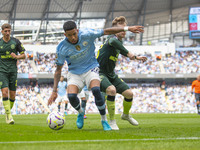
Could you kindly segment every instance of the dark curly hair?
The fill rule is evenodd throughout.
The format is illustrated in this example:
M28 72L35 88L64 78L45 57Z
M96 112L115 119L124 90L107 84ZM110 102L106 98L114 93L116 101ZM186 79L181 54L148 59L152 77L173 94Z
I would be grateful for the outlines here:
M75 22L73 21L68 21L64 23L63 28L65 32L69 30L76 29L77 27Z

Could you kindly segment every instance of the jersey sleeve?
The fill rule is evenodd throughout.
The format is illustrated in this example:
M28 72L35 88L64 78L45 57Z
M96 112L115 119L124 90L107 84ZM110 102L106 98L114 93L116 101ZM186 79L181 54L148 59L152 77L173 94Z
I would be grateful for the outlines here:
M121 54L127 57L128 51L122 44L118 39L114 38L110 38L109 41L109 45L115 48L116 49L120 50L120 54Z
M25 50L25 49L21 42L17 39L16 41L17 43L17 47L16 47L18 52L21 54L24 54Z
M88 34L89 32L90 38L91 36L94 41L95 39L102 36L104 32L103 29L88 29Z
M55 61L56 65L61 66L63 66L65 61L65 56L64 56L60 53L60 49L61 48L57 47L56 54L56 63Z

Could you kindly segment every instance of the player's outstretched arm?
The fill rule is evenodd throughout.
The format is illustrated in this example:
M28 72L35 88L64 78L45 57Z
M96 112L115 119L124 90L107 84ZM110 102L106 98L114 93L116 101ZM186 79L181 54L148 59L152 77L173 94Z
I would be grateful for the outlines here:
M136 60L134 59L138 60L142 60L144 63L147 59L147 57L143 56L136 56L132 53L130 51L127 55L130 59L131 60Z
M124 31L129 31L135 33L143 33L144 31L143 26L127 26L125 27L116 27L108 28L104 29L104 35L109 35L118 33Z
M54 75L54 82L53 91L48 101L48 105L50 105L56 100L57 96L57 91L58 83L60 79L61 75L62 66L58 66L57 64L57 68Z

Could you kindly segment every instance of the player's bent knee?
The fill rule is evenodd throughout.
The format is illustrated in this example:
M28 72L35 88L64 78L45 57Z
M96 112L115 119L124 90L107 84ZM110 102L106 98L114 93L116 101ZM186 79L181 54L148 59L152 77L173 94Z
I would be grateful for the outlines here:
M2 90L2 93L3 97L8 97L8 90Z
M96 105L103 105L104 103L100 90L100 87L94 87L91 89L94 96L95 97L95 101Z
M70 102L71 103L76 100L77 96L77 94L68 94L68 98Z
M109 86L106 90L106 94L108 95L115 96L116 94L116 88L113 86Z
M125 91L121 94L126 98L129 99L131 99L133 98L133 91L132 93L131 89L129 89Z
M77 110L81 109L80 108L80 104L79 100L77 96L77 94L68 94L68 98L70 102L71 105Z

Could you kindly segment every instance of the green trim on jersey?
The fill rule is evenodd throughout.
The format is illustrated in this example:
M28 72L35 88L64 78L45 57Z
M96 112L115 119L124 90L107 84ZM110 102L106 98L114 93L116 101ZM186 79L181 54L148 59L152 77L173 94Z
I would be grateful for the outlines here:
M118 59L119 54L121 54L125 56L127 56L128 52L128 50L122 45L122 41L118 40L116 36L113 37L109 36L104 43L100 48L97 55L97 60L99 63L100 73L103 73L110 77L115 76L115 72L114 71L116 64L116 62Z
M12 58L10 54L12 53L16 53L14 54L18 55L18 53L22 54L26 51L25 50L23 46L19 40L15 38L11 37L9 41L7 42L4 41L2 37L0 40L0 72L17 72L17 60Z

